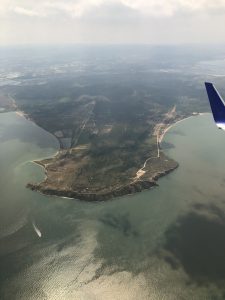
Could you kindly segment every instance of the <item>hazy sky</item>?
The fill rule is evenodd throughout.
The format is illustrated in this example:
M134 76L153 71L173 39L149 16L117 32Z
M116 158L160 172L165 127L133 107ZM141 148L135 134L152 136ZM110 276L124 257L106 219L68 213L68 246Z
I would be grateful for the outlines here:
M225 43L225 0L0 0L0 44L49 43L146 43L152 44L207 43Z

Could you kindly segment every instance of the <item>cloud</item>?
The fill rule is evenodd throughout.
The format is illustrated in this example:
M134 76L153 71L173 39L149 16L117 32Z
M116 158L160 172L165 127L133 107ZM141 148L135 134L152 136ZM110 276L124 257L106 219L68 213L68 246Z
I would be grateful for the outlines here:
M225 0L18 0L0 0L0 44L43 43L152 43L160 44L181 43L225 43L225 38L223 30L225 23Z
M220 9L221 8L225 9L225 0L169 0L121 0L122 3L127 6L137 10L144 14L152 15L157 16L172 16L180 11L189 13L194 12L201 12Z
M59 12L65 13L72 17L80 17L90 10L96 7L100 7L106 1L102 0L91 0L67 1L69 0L65 1L60 0L62 1L47 1L43 3L43 5L44 9L50 13L61 13Z
M1 0L0 7L0 13L6 15L12 13L26 16L47 17L53 15L59 15L61 14L69 16L73 18L80 18L91 11L96 9L101 10L101 8L107 5L126 7L136 11L138 13L150 16L169 17L181 12L189 13L202 12L211 12L225 9L225 0L54 0L19 0Z
M6 15L11 15L12 13L20 15L29 16L35 16L46 17L54 15L66 14L71 17L80 17L90 10L94 8L99 7L105 3L111 2L111 0L106 0L108 1L102 0L55 0L57 1L51 0L23 0L19 1L19 6L17 0L1 0L0 7L0 13ZM113 3L117 1L112 0Z
M32 17L36 16L38 17L42 17L46 16L45 14L31 9L27 9L22 7L17 6L13 9L12 9L16 14Z

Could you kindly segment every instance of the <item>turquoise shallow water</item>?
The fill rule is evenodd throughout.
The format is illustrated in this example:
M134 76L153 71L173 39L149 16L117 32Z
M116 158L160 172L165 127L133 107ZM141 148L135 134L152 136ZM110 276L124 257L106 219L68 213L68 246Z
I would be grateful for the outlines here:
M49 134L31 122L13 113L0 114L0 231L0 299L7 299L224 299L225 292L224 287L225 277L225 167L225 133L217 129L210 115L189 118L170 129L164 138L167 154L179 162L180 166L177 170L159 180L159 187L146 192L101 203L90 203L41 195L25 188L26 182L42 180L44 174L40 167L29 161L52 155L57 151L58 145L56 140ZM40 239L32 226L34 222L43 235Z

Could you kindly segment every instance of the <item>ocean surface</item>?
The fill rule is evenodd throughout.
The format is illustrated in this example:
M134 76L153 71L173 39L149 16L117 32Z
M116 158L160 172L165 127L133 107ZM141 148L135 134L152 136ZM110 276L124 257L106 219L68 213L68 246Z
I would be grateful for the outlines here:
M0 273L0 300L67 299L98 300L103 299L124 300L149 299L153 300L198 299L225 299L225 133L217 129L210 114L192 117L177 124L168 131L162 145L168 155L178 161L180 166L177 170L159 180L159 186L149 191L100 203L91 203L55 197L48 197L26 189L27 182L38 182L44 178L43 169L30 161L53 155L58 150L58 144L54 137L28 120L14 113L1 113L0 118Z

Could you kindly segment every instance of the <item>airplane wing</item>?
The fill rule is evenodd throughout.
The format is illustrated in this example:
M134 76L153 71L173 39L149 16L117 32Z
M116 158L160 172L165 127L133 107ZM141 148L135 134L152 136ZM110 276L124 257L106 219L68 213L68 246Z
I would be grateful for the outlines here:
M212 83L210 83L206 82L205 84L209 100L210 104L214 119L216 123L219 128L225 130L225 104L222 98Z

